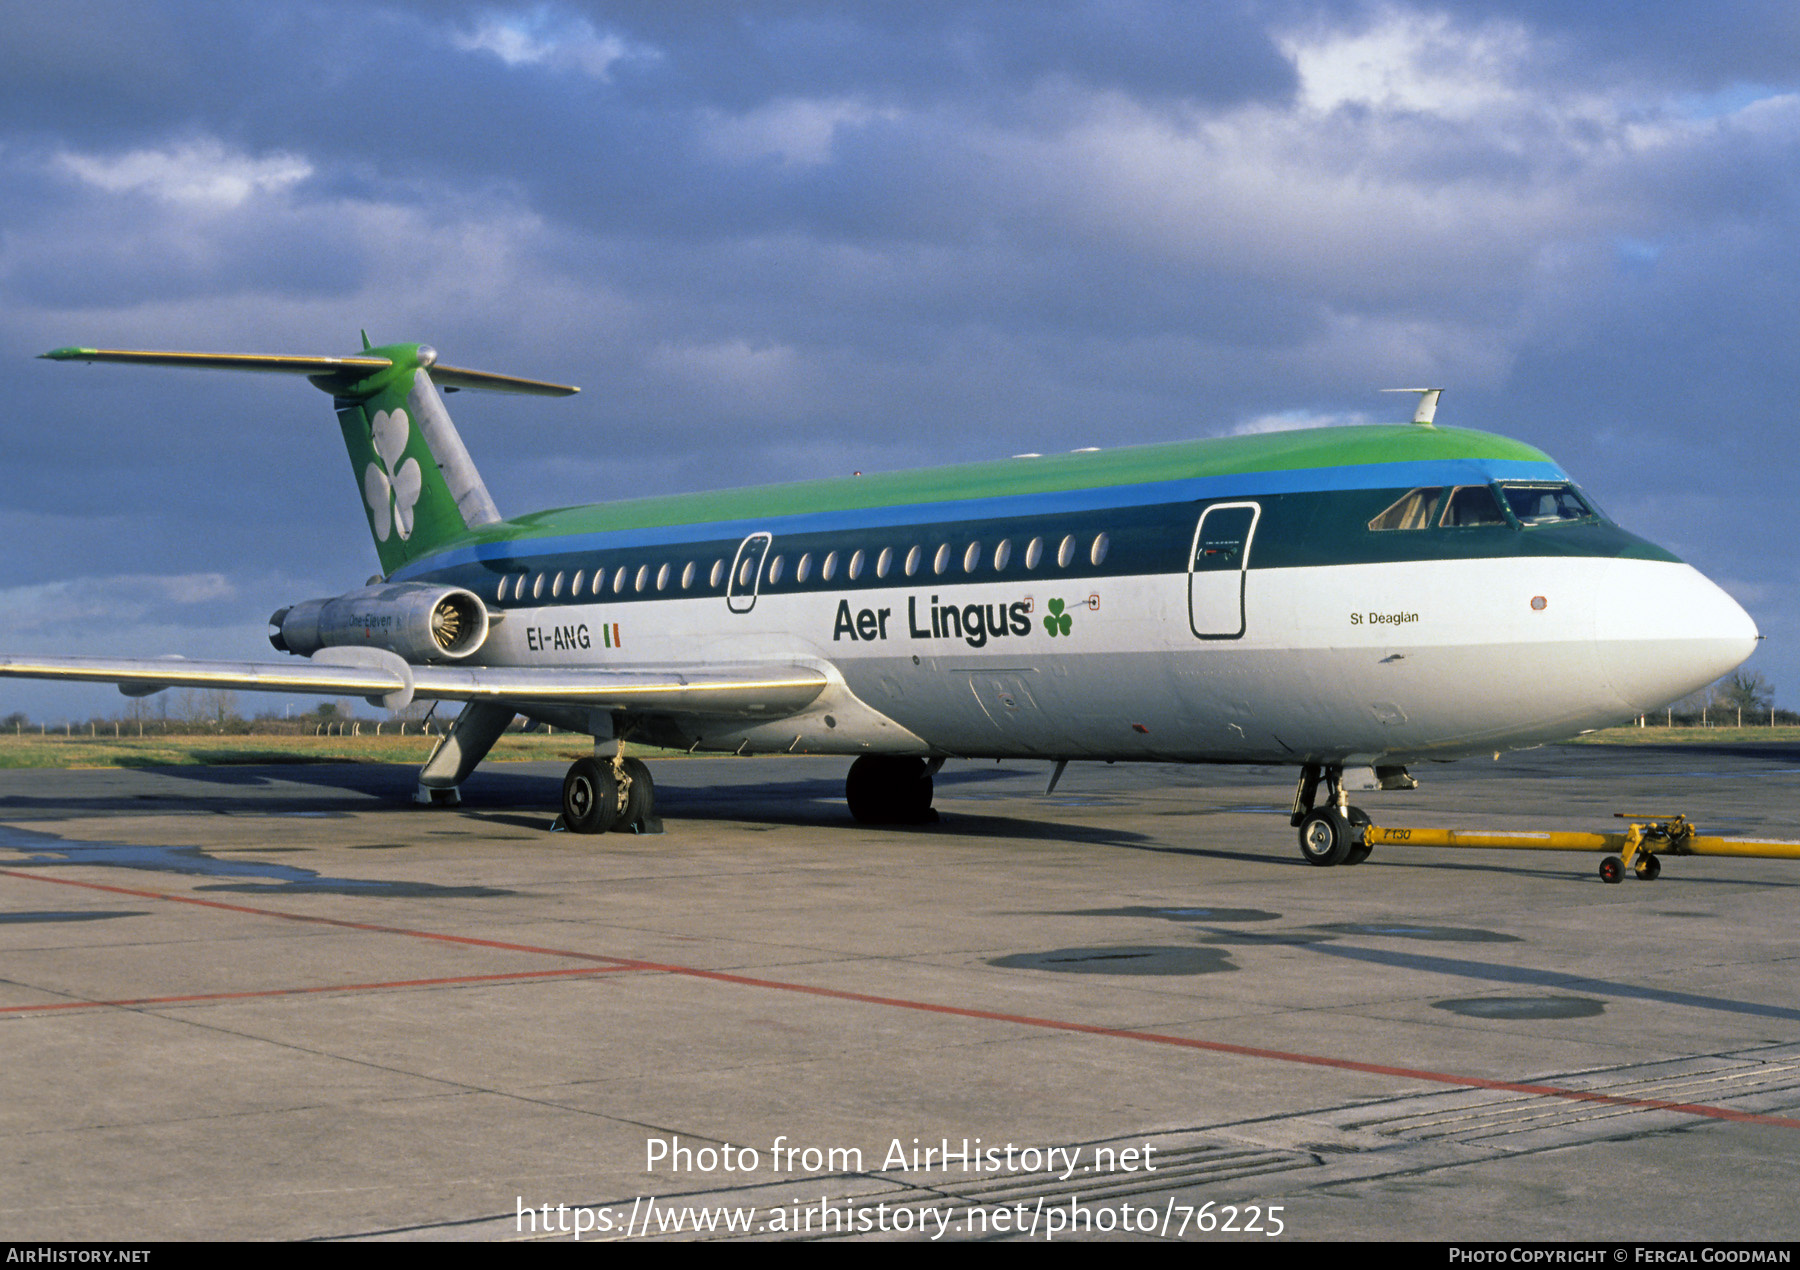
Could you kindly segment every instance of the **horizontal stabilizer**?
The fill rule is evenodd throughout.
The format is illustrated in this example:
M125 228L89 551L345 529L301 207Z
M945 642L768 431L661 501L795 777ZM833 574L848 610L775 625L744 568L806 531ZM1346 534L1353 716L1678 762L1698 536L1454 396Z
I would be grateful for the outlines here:
M691 673L645 670L409 666L394 656L389 664L330 664L325 657L342 650L326 649L314 660L290 664L176 659L0 656L0 677L117 684L128 695L143 695L169 687L278 692L375 698L403 696L454 701L484 701L526 708L533 705L569 705L596 709L770 719L802 710L824 691L827 681L819 671L797 666L718 667Z
M367 376L395 365L393 359L376 355L337 357L78 348L70 346L40 355L47 360L148 365L306 375L310 377L350 374ZM576 387L506 375L441 365L432 362L428 364L432 380L441 386L544 396L568 396L580 391Z

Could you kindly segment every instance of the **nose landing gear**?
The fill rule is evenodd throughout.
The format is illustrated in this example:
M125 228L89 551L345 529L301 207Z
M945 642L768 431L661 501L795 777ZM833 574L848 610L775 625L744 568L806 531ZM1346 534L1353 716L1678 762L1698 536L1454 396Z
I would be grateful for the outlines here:
M1296 792L1291 822L1297 828L1302 857L1310 864L1321 867L1358 864L1368 857L1372 849L1366 838L1370 819L1361 809L1348 805L1341 766L1304 765ZM1316 806L1321 780L1326 784L1328 792L1327 806Z

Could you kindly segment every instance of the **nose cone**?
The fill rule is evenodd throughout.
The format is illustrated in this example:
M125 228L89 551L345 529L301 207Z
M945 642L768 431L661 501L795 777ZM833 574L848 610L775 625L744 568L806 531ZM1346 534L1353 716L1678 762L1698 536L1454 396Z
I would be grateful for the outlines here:
M1596 648L1601 675L1629 712L1635 714L1655 709L1709 684L1738 667L1754 650L1759 636L1754 621L1736 601L1691 566L1674 562L1616 561L1603 587L1595 617Z

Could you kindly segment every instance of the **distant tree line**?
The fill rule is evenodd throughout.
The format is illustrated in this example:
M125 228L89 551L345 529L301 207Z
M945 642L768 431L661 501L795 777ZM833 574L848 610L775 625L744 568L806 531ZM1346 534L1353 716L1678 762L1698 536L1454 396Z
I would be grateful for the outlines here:
M1800 725L1800 714L1774 705L1774 686L1760 673L1741 669L1647 717L1649 725L1666 724L1689 727L1707 726L1714 727L1745 726Z
M291 706L279 713L268 711L247 719L239 713L237 693L228 690L169 690L148 698L130 698L117 714L80 720L32 720L25 711L14 711L0 718L0 732L111 736L272 735L295 736L354 731L367 734L379 727L384 735L392 735L403 726L407 734L442 733L460 712L460 704L417 701L401 711L357 714L357 702L350 700L325 700L301 712ZM526 730L530 725L522 717L513 720L512 730Z

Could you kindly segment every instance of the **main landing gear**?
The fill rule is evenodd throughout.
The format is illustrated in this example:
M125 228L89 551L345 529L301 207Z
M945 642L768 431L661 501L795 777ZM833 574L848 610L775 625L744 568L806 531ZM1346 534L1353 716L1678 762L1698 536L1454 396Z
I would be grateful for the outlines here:
M1297 828L1302 857L1310 864L1321 867L1358 864L1368 857L1372 848L1364 839L1371 819L1360 809L1348 805L1342 767L1308 764L1303 767L1296 793L1290 822ZM1316 806L1320 783L1326 783L1328 794L1325 806Z
M565 777L562 794L562 825L570 831L580 833L626 832L641 833L661 831L654 813L654 786L647 765L635 758L610 759L590 756L575 761Z
M862 824L919 824L935 822L939 814L932 808L933 776L944 760L886 755L864 755L854 761L846 779L846 798L853 817Z

